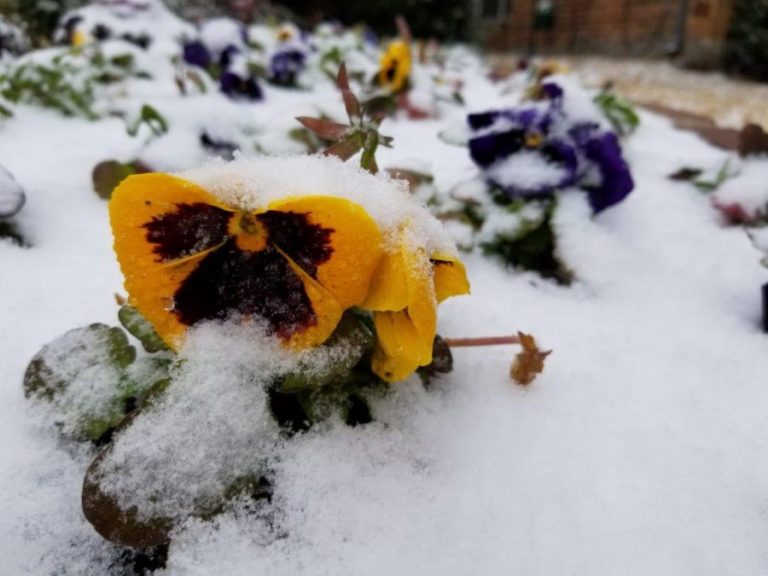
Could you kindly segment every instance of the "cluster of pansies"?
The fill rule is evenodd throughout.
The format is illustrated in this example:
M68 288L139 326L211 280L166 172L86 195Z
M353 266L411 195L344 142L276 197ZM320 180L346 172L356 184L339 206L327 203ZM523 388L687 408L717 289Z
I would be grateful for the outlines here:
M467 122L470 133L468 140L469 153L483 180L468 182L454 189L452 200L437 202L435 209L443 218L460 222L464 230L461 242L467 248L478 245L488 253L499 256L508 264L534 270L565 282L570 279L570 272L556 255L556 240L551 224L559 194L584 192L593 213L597 214L624 200L635 187L631 173L623 156L619 140L608 119L600 112L606 108L597 103L602 94L594 100L570 78L546 78L528 91L536 97L519 106L468 114Z
M159 53L166 53L183 38L190 36L193 32L193 27L175 15L159 0L96 0L88 5L68 12L63 16L59 26L54 34L54 41L61 44L77 47L89 44L116 41L126 42L144 50L149 50Z

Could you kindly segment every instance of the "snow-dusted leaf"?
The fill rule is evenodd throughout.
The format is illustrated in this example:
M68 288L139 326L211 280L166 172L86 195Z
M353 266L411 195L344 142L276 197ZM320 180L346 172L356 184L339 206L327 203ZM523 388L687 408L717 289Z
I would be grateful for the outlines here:
M322 346L335 356L335 361L329 362L324 365L300 365L298 369L285 375L281 379L279 388L281 392L294 392L309 388L316 388L333 382L344 380L349 374L352 368L359 363L365 353L374 347L374 334L362 321L351 314L347 314L342 320L331 338Z
M127 305L123 305L118 312L118 317L121 324L128 332L139 340L146 351L151 353L161 351L168 351L168 347L159 336L152 325L134 308Z
M128 401L135 391L135 387L125 370L135 361L136 349L129 344L127 336L122 329L101 324L93 324L86 327L74 329L45 346L32 359L25 372L23 385L26 397L48 403L54 421L65 435L81 439L95 440L122 420L129 408Z

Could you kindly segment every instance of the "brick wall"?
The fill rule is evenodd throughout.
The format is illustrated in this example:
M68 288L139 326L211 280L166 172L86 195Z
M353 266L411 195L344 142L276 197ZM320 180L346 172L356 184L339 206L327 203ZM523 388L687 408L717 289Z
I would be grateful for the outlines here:
M534 29L534 14L537 0L500 0L508 2L505 17L500 19L486 19L476 18L474 28L476 37L492 50L512 50L526 52L530 49L535 53L598 53L627 56L661 56L680 53L708 52L709 56L721 49L730 18L730 0L552 0L554 18L549 28Z

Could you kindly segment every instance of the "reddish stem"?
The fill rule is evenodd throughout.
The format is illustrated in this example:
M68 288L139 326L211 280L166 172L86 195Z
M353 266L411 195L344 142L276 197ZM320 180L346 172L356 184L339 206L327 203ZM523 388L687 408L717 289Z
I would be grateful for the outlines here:
M476 338L445 338L444 341L450 347L467 347L482 346L505 345L516 344L520 343L520 338L514 334L510 336L484 337Z

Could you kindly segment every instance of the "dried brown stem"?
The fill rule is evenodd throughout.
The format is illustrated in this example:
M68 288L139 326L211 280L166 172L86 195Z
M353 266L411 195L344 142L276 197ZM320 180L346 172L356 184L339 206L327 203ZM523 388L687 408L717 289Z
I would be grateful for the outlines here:
M501 345L520 344L520 337L516 335L511 335L509 336L486 337L474 338L445 338L444 341L450 347L469 347L486 346Z

